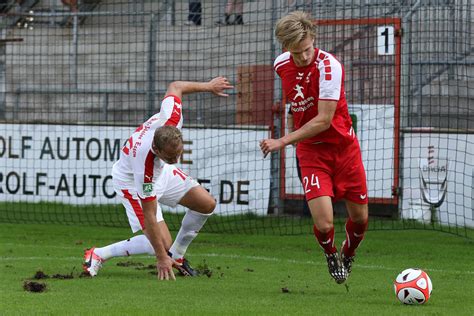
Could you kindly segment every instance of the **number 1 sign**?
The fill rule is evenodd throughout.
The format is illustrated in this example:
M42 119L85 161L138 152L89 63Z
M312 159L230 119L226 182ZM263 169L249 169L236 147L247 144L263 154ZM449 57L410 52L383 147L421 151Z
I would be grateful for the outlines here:
M377 27L377 49L378 55L393 55L394 53L394 27L392 26L380 26L382 27Z

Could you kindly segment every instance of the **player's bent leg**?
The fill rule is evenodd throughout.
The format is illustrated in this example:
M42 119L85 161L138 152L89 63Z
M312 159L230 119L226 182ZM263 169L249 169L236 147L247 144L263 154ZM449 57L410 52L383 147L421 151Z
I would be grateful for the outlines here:
M107 260L114 257L119 257L140 254L144 254L155 255L154 250L148 238L144 235L139 235L99 248L94 247L85 251L84 258L83 268L85 272L92 276L97 275L103 264ZM134 190L130 184L122 184L114 182L114 187L126 210L127 216L133 233L141 230L146 233L143 220L143 212L140 201ZM171 245L172 239L167 226L163 219L161 208L157 203L156 217L162 236L163 243L168 250Z
M346 232L346 238L343 242L341 248L341 259L344 266L347 271L348 275L352 272L352 266L354 261L355 255L355 251L359 246L363 240L368 224L368 208L367 204L360 204L347 200L346 201L346 207L349 213L349 217L346 222L345 228Z
M196 181L187 175L181 170L175 166L171 165L165 165L161 177L165 177L167 185L158 202L174 207L179 204L189 208L182 220L182 224L173 244L170 248L169 251L173 259L178 262L182 262L182 265L176 268L185 275L193 275L196 273L191 269L187 269L189 263L184 257L188 247L197 235L213 211L216 205L215 199Z
M201 186L195 186L188 191L182 198L179 202L179 204L188 208L194 211L204 214L211 214L214 210L216 206L216 202L213 196L206 190Z
M184 257L188 247L198 234L215 208L216 203L213 197L202 186L195 186L188 191L178 203L189 209L183 218L181 226L173 244L169 251L171 255L177 262L181 263L181 266L175 267L184 275L194 276L198 273L190 266L188 261Z
M347 278L347 274L341 261L335 245L334 235L333 214L332 202L330 196L322 196L310 200L308 203L314 222L313 231L316 238L323 251L327 261L329 274L339 284L343 283Z

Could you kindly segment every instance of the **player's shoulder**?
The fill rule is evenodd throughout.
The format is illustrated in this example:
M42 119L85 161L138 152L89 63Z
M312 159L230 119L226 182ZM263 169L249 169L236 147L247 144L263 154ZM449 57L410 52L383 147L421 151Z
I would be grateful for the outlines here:
M181 104L181 100L178 96L171 94L166 94L162 101L162 104L170 104L174 105L175 103L180 104Z
M290 52L285 52L277 56L277 57L274 62L274 70L276 71L281 67L289 63L290 61Z
M317 54L315 62L320 67L331 66L340 67L341 65L340 61L332 54L322 50L320 48L317 52Z

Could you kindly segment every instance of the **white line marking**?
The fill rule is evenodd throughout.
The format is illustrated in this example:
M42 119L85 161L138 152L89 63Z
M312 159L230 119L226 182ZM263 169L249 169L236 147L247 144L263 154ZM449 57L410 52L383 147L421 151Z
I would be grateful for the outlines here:
M214 257L249 260L260 261L280 262L285 263L308 265L325 266L327 265L323 260L319 261L305 260L283 259L273 257L255 256L244 256L231 254L205 253L203 254L192 254L191 257ZM82 254L75 257L52 257L48 256L42 257L0 257L0 262L7 262L29 260L44 260L67 261L74 261L82 264ZM389 267L381 265L367 265L357 264L355 267L370 270L375 270L398 271L398 268ZM474 275L474 271L464 270L463 271L455 270L433 269L435 268L424 267L423 269L429 272L450 273L460 273ZM127 258L146 259L150 259L154 257L150 256L141 256L119 257L123 259Z
M35 247L33 248L43 247L46 249L51 249L49 248L56 249L73 249L77 250L79 248L77 247L83 246L84 249L89 247L85 245L77 245L76 247L70 246L54 246L50 245L34 244L28 244L10 243L1 243L0 245L8 246L13 247Z
M322 266L326 266L326 262L317 262L309 260L305 261L300 261L292 259L281 259L272 257L252 256L228 255L212 253L206 254L194 254L191 256L200 257L221 257L225 258L246 259L254 260L259 261L264 261L283 262L295 264L308 264ZM382 270L397 271L397 268L393 268L380 265L369 265L353 264L357 267L370 270ZM474 274L474 271L445 270L441 269L423 268L427 271L439 272L444 273L459 273Z

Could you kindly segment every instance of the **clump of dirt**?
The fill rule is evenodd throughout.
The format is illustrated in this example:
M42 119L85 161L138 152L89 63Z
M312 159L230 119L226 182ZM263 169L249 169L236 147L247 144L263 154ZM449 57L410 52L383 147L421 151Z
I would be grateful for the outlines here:
M44 283L32 281L25 281L23 285L23 289L26 291L33 292L44 292L46 289L46 284Z
M70 279L74 278L74 274L73 273L75 269L74 266L72 270L69 274L55 274L51 276L47 275L46 273L41 270L36 271L35 275L30 279L37 279L35 280L44 279L54 278L57 279Z
M57 279L73 279L74 277L72 272L69 274L54 274L52 277L52 278Z
M71 272L68 274L55 274L51 276L47 275L46 273L41 270L38 270L31 279L37 280L54 278L52 279L73 279L74 277L74 272L75 268L73 267ZM38 282L29 280L25 280L23 284L23 288L25 291L36 292L43 292L47 289L47 284L45 283ZM84 272L79 275L79 277L88 276L88 274Z
M33 277L33 279L39 280L40 279L47 279L50 277L42 271L40 270L38 270Z
M289 291L288 287L284 287L282 288L281 289L282 293L290 293L290 289Z
M203 262L196 267L196 271L197 271L199 275L204 275L208 277L209 278L211 277L213 273L209 266L208 265L205 260Z

